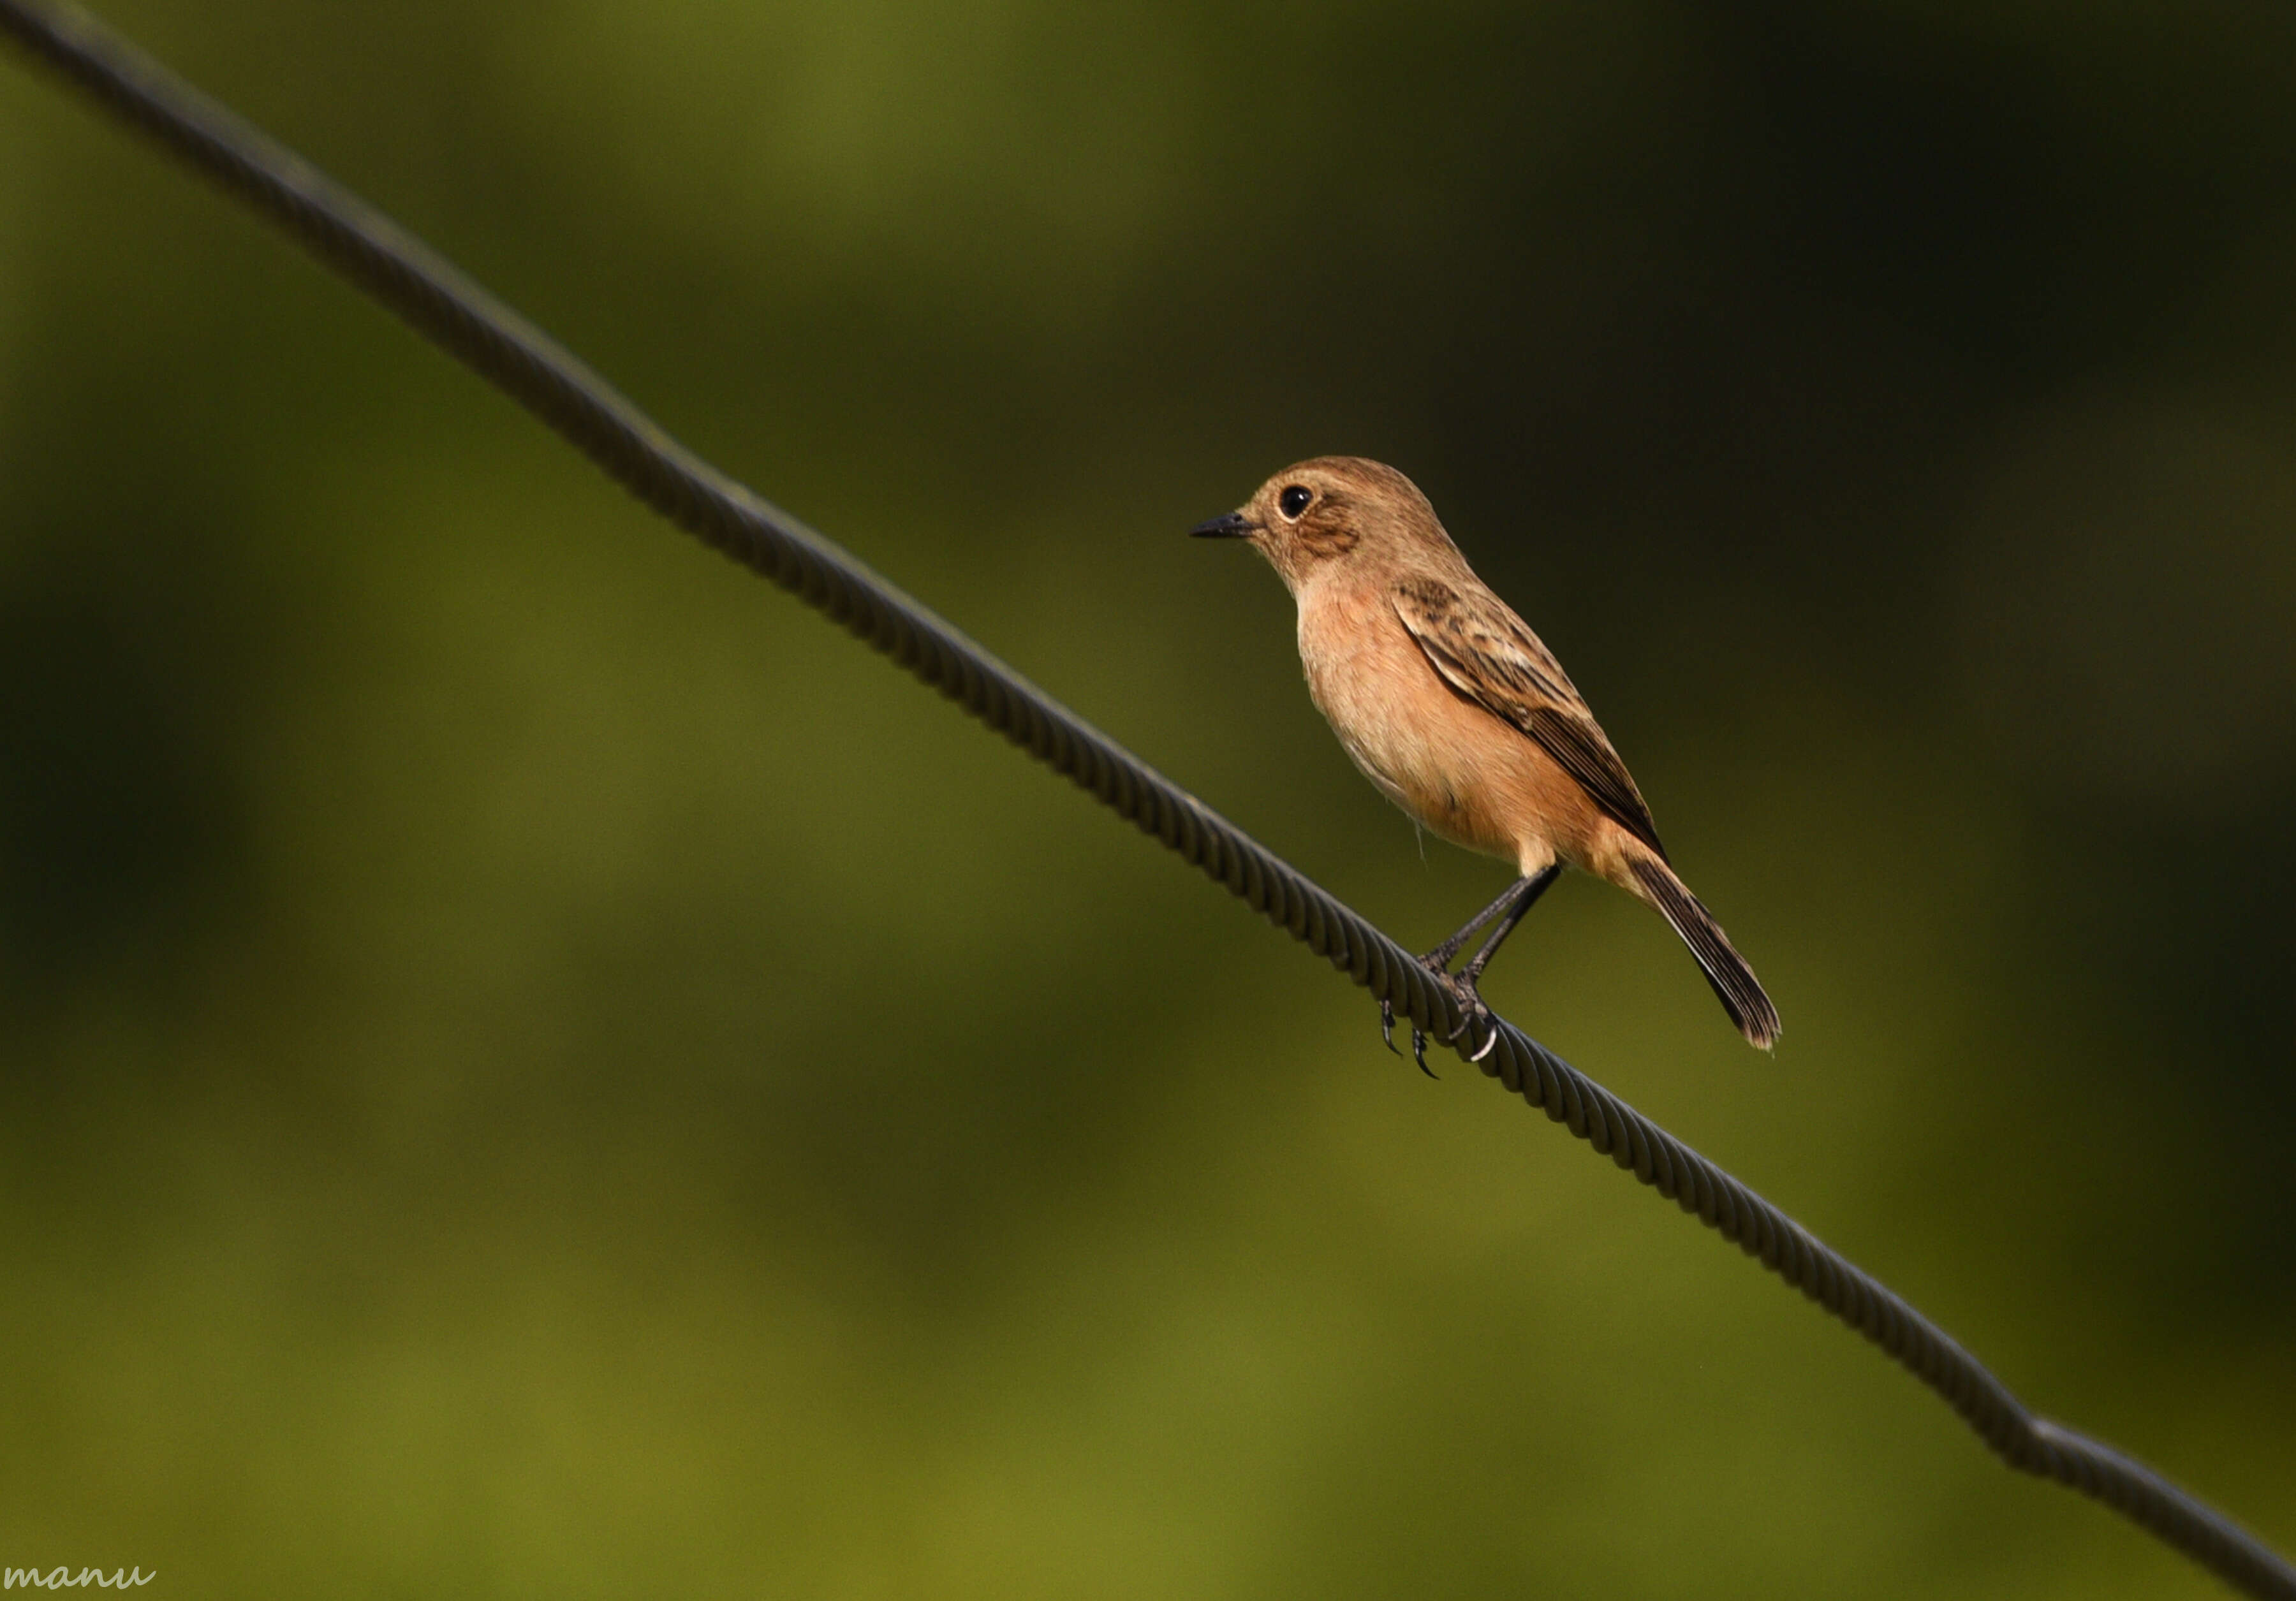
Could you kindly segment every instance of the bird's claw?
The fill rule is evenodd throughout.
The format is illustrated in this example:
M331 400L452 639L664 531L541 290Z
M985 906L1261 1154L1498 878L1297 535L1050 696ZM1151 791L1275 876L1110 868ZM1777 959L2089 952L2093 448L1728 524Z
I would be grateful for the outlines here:
M1483 1042L1467 1059L1479 1064L1495 1049L1498 1035L1497 1023L1487 1004L1483 1001L1472 977L1444 973L1439 976L1461 1009L1461 1022L1447 1037L1447 1042L1456 1044L1463 1038L1472 1041L1478 1026L1484 1033Z
M1394 1012L1391 1001L1383 1000L1380 1003L1383 1042L1391 1052L1401 1055L1393 1040ZM1427 1037L1424 1032L1414 1025L1412 1030L1414 1058L1422 1071L1431 1078L1436 1076L1428 1066L1423 1054Z
M1445 1043L1456 1045L1464 1038L1472 1041L1479 1026L1483 1034L1482 1043L1467 1058L1479 1065L1491 1055L1499 1038L1496 1018L1481 998L1472 978L1450 973L1430 956L1419 958L1422 965L1450 992L1461 1012L1460 1023L1444 1037ZM1438 1077L1428 1065L1424 1053L1430 1034L1414 1025L1412 1029L1412 1057L1422 1072L1431 1078ZM1382 1041L1392 1053L1401 1055L1393 1040L1395 1016L1392 1001L1383 1000L1380 1003Z
M1390 1051L1399 1056L1401 1052L1396 1046L1392 1036L1395 1019L1392 1001L1382 999L1380 1003L1382 1041ZM1435 1076L1426 1064L1424 1054L1426 1033L1414 1025L1412 1030L1413 1055L1422 1071L1431 1078Z
M1424 1050L1428 1037L1425 1032L1414 1026L1412 1031L1414 1057L1420 1070L1431 1080L1439 1077L1427 1064Z

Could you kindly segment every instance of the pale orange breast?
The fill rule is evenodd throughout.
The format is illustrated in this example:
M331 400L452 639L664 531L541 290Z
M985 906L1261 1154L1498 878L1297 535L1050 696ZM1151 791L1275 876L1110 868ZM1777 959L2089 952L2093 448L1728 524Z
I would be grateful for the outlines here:
M1513 862L1523 873L1539 871L1557 856L1587 866L1598 841L1599 817L1587 795L1534 741L1454 692L1439 677L1402 625L1382 591L1325 593L1311 588L1300 595L1300 644L1310 694L1356 764L1388 797L1437 834L1464 846Z

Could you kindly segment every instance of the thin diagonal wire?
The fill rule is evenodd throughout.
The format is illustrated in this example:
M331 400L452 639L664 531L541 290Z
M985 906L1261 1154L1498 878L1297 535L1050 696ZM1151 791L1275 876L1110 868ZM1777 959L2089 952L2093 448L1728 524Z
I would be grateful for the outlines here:
M688 532L801 598L1184 857L1417 1025L1442 1038L1461 1023L1455 1000L1411 955L1355 912L832 543L694 458L581 363L402 230L83 13L0 0L0 29L101 103L283 228L314 253L550 425L642 501ZM1902 1299L1821 1243L1786 1214L1510 1024L1481 1069L1738 1246L1885 1352L1942 1398L2010 1466L2068 1485L2108 1505L2251 1596L2296 1601L2296 1569L2232 1521L2124 1454L2027 1410L1996 1376Z

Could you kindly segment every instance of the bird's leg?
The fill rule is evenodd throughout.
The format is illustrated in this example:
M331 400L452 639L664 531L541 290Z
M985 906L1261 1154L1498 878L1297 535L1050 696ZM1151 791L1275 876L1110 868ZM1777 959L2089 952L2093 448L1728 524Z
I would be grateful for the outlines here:
M1519 879L1449 938L1417 960L1432 973L1447 979L1446 968L1469 938L1506 908L1530 880ZM1383 999L1380 1003L1383 1042L1391 1052L1400 1055L1392 1040L1394 1016L1392 1003ZM1414 1056L1423 1074L1434 1077L1424 1058L1425 1033L1414 1026L1413 1033Z
M1422 965L1439 974L1444 971L1474 934L1507 909L1536 880L1527 877L1517 880L1443 943L1420 958Z
M1488 1008L1480 997L1478 986L1480 976L1498 949L1560 873L1560 864L1551 864L1541 872L1521 880L1512 892L1513 903L1471 960L1456 975L1443 975L1462 1007L1463 1016L1459 1027L1447 1039L1454 1043L1479 1021L1488 1033L1484 1044L1473 1059L1480 1061L1495 1045L1498 1032Z
M1560 872L1560 864L1551 864L1540 872L1520 878L1439 946L1417 960L1447 984L1462 1005L1462 1025L1447 1037L1454 1043L1479 1019L1489 1029L1489 1037L1477 1060L1496 1044L1496 1032L1475 984L1496 950ZM1447 973L1448 965L1472 935L1502 913L1505 914L1465 968L1456 976ZM1382 1039L1391 1051L1397 1051L1392 1040L1393 1010L1391 1002L1382 1001ZM1423 1072L1433 1076L1424 1059L1425 1032L1413 1027L1414 1056Z
M1520 896L1457 977L1472 988L1496 952L1547 888L1561 873L1560 864L1552 864L1539 873L1520 881L1515 887Z

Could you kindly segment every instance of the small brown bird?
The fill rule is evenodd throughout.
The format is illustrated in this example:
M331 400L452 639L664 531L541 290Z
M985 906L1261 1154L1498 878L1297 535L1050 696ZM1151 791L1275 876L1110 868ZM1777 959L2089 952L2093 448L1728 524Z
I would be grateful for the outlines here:
M1398 470L1363 458L1320 457L1271 477L1243 508L1198 525L1195 536L1246 538L1276 569L1299 603L1299 644L1310 694L1355 763L1391 801L1447 840L1515 862L1521 878L1422 961L1451 986L1465 1014L1462 1031L1479 1024L1490 1033L1475 1058L1488 1053L1497 1035L1476 984L1495 952L1565 863L1595 874L1653 905L1685 941L1739 1031L1756 1047L1770 1048L1781 1030L1776 1011L1745 961L1672 869L1641 793L1578 692L1538 636L1475 575L1417 487ZM1496 919L1496 927L1457 975L1447 968L1470 937ZM1424 1035L1414 1029L1414 1051L1424 1069ZM1391 1048L1392 1009L1382 1007Z

